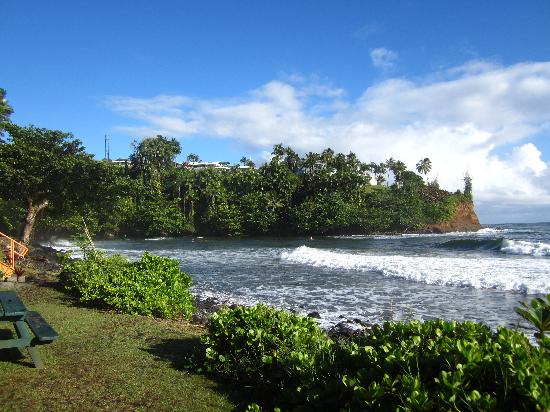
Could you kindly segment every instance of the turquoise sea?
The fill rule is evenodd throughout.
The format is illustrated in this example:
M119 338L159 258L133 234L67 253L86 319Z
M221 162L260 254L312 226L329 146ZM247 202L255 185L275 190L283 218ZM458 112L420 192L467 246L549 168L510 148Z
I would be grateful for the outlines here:
M500 325L515 327L520 320L513 310L518 302L550 291L550 223L490 225L476 232L423 235L418 234L297 238L158 238L135 240L98 241L95 246L109 253L119 253L135 259L145 251L177 259L183 269L193 276L194 292L203 296L215 296L230 301L248 304L262 302L304 313L317 311L321 314L320 324L330 326L342 320L355 318L370 322L379 322L385 319L434 319L483 321L493 327ZM56 248L71 251L78 255L78 250L71 241L56 239L47 244Z

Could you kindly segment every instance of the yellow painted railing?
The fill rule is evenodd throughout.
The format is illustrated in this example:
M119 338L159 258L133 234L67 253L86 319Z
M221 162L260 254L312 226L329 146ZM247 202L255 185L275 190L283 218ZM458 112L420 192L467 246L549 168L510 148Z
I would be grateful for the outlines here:
M0 261L0 277L6 278L12 275L15 271L15 261L16 257L24 257L28 251L27 247L1 232L0 233L0 244L2 247L2 255L7 248L8 256L8 261L7 263L1 260Z

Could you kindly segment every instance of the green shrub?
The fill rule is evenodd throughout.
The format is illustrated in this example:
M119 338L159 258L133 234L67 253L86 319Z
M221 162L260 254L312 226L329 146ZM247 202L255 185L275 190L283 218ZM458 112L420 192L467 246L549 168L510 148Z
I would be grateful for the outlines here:
M67 289L75 293L81 302L105 304L126 313L171 318L182 316L189 318L193 310L193 298L189 291L191 280L189 274L180 271L177 260L151 255L146 251L139 261L131 262L119 255L108 257L94 251L86 251L84 259L65 262L60 276Z
M523 334L502 327L495 332L485 325L471 322L419 321L386 323L353 340L334 343L323 335L312 319L300 317L261 305L250 308L226 309L214 315L209 327L209 333L203 340L206 350L206 365L208 369L235 379L242 385L250 385L256 388L270 388L273 392L259 401L269 411L273 405L283 406L283 410L300 410L346 411L369 410L377 411L412 410L418 411L453 410L504 411L511 410L550 410L550 355L543 349L532 346ZM261 410L260 405L249 405L249 410Z
M302 380L315 381L319 376L319 366L325 358L330 358L332 351L332 341L326 337L313 319L278 310L264 305L258 305L253 307L238 307L221 310L213 315L208 328L208 334L203 339L206 357L205 364L208 370L220 373L229 378L238 379L240 383L270 390L275 390L297 386Z
M415 321L408 323L387 323L354 342L343 345L338 351L333 386L337 388L331 393L324 392L328 400L341 399L337 409L364 410L546 410L550 407L550 358L546 352L532 346L522 334L503 328L494 333L485 325L471 322L460 323L437 321L423 323Z

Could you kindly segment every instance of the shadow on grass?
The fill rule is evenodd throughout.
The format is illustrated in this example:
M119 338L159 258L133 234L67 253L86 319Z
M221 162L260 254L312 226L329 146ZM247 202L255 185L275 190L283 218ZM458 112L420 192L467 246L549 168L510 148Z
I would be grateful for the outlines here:
M166 339L143 350L151 354L160 360L169 361L174 369L187 372L193 374L200 374L205 376L215 383L214 389L228 398L236 406L235 411L244 411L248 404L255 402L261 403L270 397L261 392L256 388L243 386L238 382L228 379L216 374L209 373L202 371L200 367L203 363L203 347L199 337L175 339Z
M192 358L197 356L200 352L202 345L199 337L192 337L194 338L174 339L165 339L158 343L148 348L142 349L145 351L160 359L171 361L172 367L178 370L184 370L191 371L189 367L192 367Z
M6 349L0 349L0 362L8 362L19 365L23 366L34 367L34 364L26 360L22 352L17 348L8 348ZM0 331L0 340L12 339L17 337L12 330L2 328Z

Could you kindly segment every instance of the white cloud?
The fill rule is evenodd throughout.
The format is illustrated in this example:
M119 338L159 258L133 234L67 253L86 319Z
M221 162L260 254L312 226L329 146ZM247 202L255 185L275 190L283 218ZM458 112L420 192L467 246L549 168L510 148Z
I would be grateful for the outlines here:
M176 137L203 136L234 139L248 148L256 148L258 155L278 142L290 145L300 152L319 151L327 147L343 152L354 151L363 161L382 161L390 157L401 159L412 169L419 159L427 156L432 159L433 167L431 178L437 177L442 186L452 191L462 187L462 176L467 169L473 179L475 197L481 204L534 205L550 205L550 183L548 166L542 159L541 151L529 139L550 131L550 62L520 64L504 67L478 61L432 75L422 82L391 78L371 86L357 99L347 99L345 91L326 84L301 80L272 81L244 95L230 99L214 100L191 99L183 96L159 96L149 99L126 97L110 98L107 103L113 110L140 121L139 125L119 127L122 131L141 135L158 133Z
M530 173L538 177L542 176L549 167L541 159L541 152L530 142L519 147L515 147L510 158L519 170L525 173Z
M373 66L380 69L384 70L388 70L393 68L398 58L398 56L396 52L387 49L382 47L383 48L377 48L370 51L370 55Z

